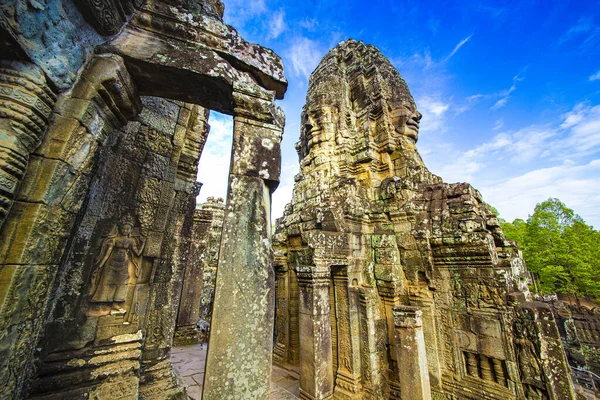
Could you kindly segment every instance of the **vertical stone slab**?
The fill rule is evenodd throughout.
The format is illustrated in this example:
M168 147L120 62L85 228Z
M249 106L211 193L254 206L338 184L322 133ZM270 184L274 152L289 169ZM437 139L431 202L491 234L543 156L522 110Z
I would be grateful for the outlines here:
M403 400L427 400L431 399L431 394L424 336L422 326L422 312L418 307L410 306L398 306L393 308L394 321L395 325L396 353L397 351L400 391L400 398Z
M354 323L358 317L357 312L358 308L355 302L351 301L352 297L349 288L347 267L332 270L336 302L337 314L338 340L338 368L336 372L335 398L346 399L361 398L360 367L360 354L357 327Z
M367 393L374 395L381 383L381 376L378 372L379 368L377 353L377 347L375 318L376 306L373 300L373 289L362 287L358 289L359 295L359 301L360 329L362 333L360 337L360 349L362 377L362 383L363 387Z
M440 358L442 354L439 349L437 327L435 316L435 305L432 301L421 299L417 300L411 300L411 304L415 304L421 309L422 313L423 328L425 341L430 382L431 388L441 388L442 382L442 375Z
M332 341L329 290L329 275L327 271L319 271L314 267L301 267L297 270L300 293L299 316L300 346L300 399L329 399L333 398Z
M571 399L576 398L570 376L571 370L566 359L552 311L548 305L541 302L532 301L523 303L518 313L518 317L515 323L515 334L514 341L516 345L516 352L523 392L527 398L536 398L536 396L545 396L551 399Z
M276 269L277 281L276 333L276 342L274 350L274 363L282 366L287 363L288 359L289 339L290 335L289 334L290 327L289 320L289 270L285 264Z
M272 265L270 226L271 193L277 185L280 169L280 143L283 124L282 113L269 102L247 93L235 93L236 113L234 120L233 151L231 162L228 193L223 229L216 283L211 332L208 351L203 399L267 399L269 395L273 341L274 307L274 275Z

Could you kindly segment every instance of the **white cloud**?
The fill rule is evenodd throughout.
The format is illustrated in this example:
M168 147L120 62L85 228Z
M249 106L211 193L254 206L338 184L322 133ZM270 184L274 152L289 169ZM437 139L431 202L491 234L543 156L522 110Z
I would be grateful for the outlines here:
M572 111L563 115L564 120L560 127L564 129L569 128L579 123L583 120L584 114L583 110L586 106L585 102L580 102L574 107Z
M400 72L405 68L403 67L416 68L429 69L436 65L436 62L432 58L429 49L425 49L422 54L420 53L415 53L408 57L404 59L396 59L392 61L393 64L398 65Z
M551 197L558 197L577 212L590 224L600 227L600 193L597 189L600 183L600 106L587 103L579 103L569 112L562 115L560 120L552 124L526 126L518 130L500 132L490 139L467 151L458 152L446 143L433 143L435 150L428 157L434 172L449 182L466 181L473 183L482 192L485 200L499 209L501 216L507 219L524 218L533 211L535 204ZM432 154L442 152L443 156L435 158Z
M498 100L491 108L492 110L496 110L503 107L507 104L507 102L510 97L509 95Z
M513 77L513 83L509 89L502 91L497 94L500 98L491 108L491 110L496 110L505 106L510 98L511 98L511 93L513 93L516 89L517 88L516 83L524 79L518 75L517 75Z
M600 71L597 72L589 77L590 82L591 81L600 80Z
M307 16L305 19L299 22L298 23L299 26L307 30L311 31L316 27L319 25L318 20L315 18L309 19Z
M600 224L600 195L597 190L600 184L600 160L594 160L586 164L580 165L572 165L568 163L558 166L533 170L518 176L491 183L478 187L484 197L485 201L491 204L499 210L501 216L510 222L516 218L526 219L528 215L532 213L536 204L550 197L557 197L569 207L573 209L589 223L595 225L597 229Z
M504 125L504 121L503 119L499 119L495 121L495 126L494 124L493 130L500 130Z
M324 53L319 43L303 37L299 37L293 41L288 51L285 55L285 59L291 67L293 74L299 77L303 77L307 79L320 61Z
M205 202L207 197L219 197L226 198L227 192L230 158L232 144L233 130L233 121L232 117L213 112L212 110L209 118L210 130L209 135L201 156L199 166L199 170L197 180L203 184L197 199L198 202Z
M416 102L419 110L423 115L420 126L420 131L423 132L433 131L443 129L443 124L445 115L450 108L450 104L430 97L421 97Z
M401 72L404 67L413 68L429 69L436 68L442 68L447 61L457 53L459 49L469 41L473 35L470 35L459 42L454 48L450 54L439 61L435 61L432 57L429 48L424 49L422 53L421 52L415 53L408 57L403 59L395 59L391 60L393 64L398 66Z
M579 19L577 23L570 28L566 33L561 36L558 43L560 45L577 38L581 39L580 48L582 48L595 43L600 36L600 28L593 21L592 16L588 16Z
M552 144L550 150L561 158L578 157L593 154L600 149L600 105L592 106L587 103L578 103L571 112L563 115L564 120L560 127L564 132L561 139Z
M267 12L268 8L264 0L255 0L251 1L241 0L228 0L226 4L224 18L227 23L237 27L242 27L250 20Z
M482 98L486 97L485 95L481 94L477 94L469 96L466 98L467 102L474 102Z
M284 20L285 14L284 10L280 10L275 12L270 20L268 28L269 32L266 39L275 39L283 32L288 28Z
M292 193L295 181L294 180L294 176L299 172L299 165L295 162L287 162L282 165L280 181L279 186L272 197L272 214L271 219L273 223L276 218L282 217L285 205L291 201L292 197Z
M458 43L450 54L442 60L442 64L443 63L447 61L456 54L457 51L465 44L470 40L473 35L469 35L469 36L462 40Z

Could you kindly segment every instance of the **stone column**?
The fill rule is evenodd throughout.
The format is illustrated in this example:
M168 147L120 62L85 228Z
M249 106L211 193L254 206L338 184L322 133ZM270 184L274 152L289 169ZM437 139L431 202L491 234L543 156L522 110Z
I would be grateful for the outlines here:
M424 336L422 326L422 312L418 307L410 306L395 306L393 310L395 329L396 350L397 354L400 392L400 400L427 400L431 399L431 394Z
M359 293L360 323L361 336L360 334L361 347L362 383L365 392L374 396L381 384L381 374L378 373L380 365L378 361L377 350L377 336L375 322L375 315L377 306L373 300L376 296L375 292L376 290L372 288L360 287L358 290Z
M314 267L298 267L297 271L298 283L300 291L299 317L300 345L300 398L312 400L333 399L332 340L329 291L329 273Z
M443 356L443 352L439 352L438 335L435 306L433 299L427 299L422 298L418 299L411 299L410 302L418 307L422 311L423 329L424 333L428 366L431 388L441 388L442 382L441 362L439 358Z
M177 319L175 335L173 341L173 345L198 344L198 336L196 330L196 324L199 318L204 277L203 276L204 262L203 258L197 256L201 252L197 250L202 244L206 245L208 234L212 220L210 214L206 217L206 212L196 209L194 215L192 240L189 246L189 255L185 261L185 268L179 305Z
M393 308L399 304L400 299L401 287L398 282L390 281L377 280L377 287L378 293L383 304L384 316L386 321L388 342L389 346L389 355L393 365L390 365L390 369L395 369L394 365L398 364L395 337Z
M27 167L30 155L40 143L48 125L49 118L56 100L56 96L50 88L41 69L34 64L23 62L7 61L1 60L0 65L0 228L9 211Z
M289 270L285 264L276 269L277 281L276 333L276 342L274 350L274 363L282 366L287 363L288 358L287 353L289 346Z
M274 282L270 233L271 194L278 182L280 170L280 144L283 126L283 113L268 99L257 97L254 93L234 92L235 109L233 143L228 192L218 265L213 312L204 383L203 399L265 399L269 398L273 341L274 307Z
M358 308L355 301L351 301L347 271L347 267L335 269L332 273L333 277L336 302L338 337L338 367L336 374L335 397L349 399L362 397L361 393L360 373L361 369L360 364L360 350L358 328L357 324L358 320Z

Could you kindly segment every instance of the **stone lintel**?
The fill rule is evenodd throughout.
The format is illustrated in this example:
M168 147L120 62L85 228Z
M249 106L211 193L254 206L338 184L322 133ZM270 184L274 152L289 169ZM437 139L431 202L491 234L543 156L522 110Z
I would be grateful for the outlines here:
M422 312L420 308L415 306L395 306L392 310L393 313L395 326L398 328L417 328L422 327Z

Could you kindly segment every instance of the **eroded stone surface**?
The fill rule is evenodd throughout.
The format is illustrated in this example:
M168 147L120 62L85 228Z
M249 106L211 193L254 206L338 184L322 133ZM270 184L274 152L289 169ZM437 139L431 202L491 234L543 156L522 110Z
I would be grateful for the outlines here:
M300 140L296 145L301 165L291 201L277 225L275 237L275 267L278 272L278 299L275 361L300 365L300 397L308 399L345 398L421 398L502 399L575 398L563 352L558 347L556 325L546 305L528 301L527 272L517 246L505 239L495 216L478 191L466 183L448 184L428 171L416 149L420 116L407 85L391 64L375 47L348 39L329 52L311 75L306 104L303 110ZM299 304L294 304L294 293L299 292Z
M224 214L224 199L208 197L206 202L202 204L195 211L193 232L189 252L187 256L183 286L179 306L176 331L173 344L178 345L202 343L207 343L211 320L219 250Z
M219 0L113 1L32 0L3 2L0 8L0 39L3 46L0 75L1 114L0 119L0 187L9 175L9 190L1 191L0 262L0 345L0 398L185 398L184 384L173 371L169 356L193 234L197 167L208 129L206 120L209 107L235 116L237 121L251 121L233 151L241 162L231 174L253 188L261 201L257 210L247 206L242 195L233 196L234 214L255 222L230 252L262 246L260 255L248 254L259 277L270 276L269 223L270 196L277 184L280 160L279 145L284 116L272 101L283 96L287 85L280 58L271 51L243 40L235 30L222 22L223 6ZM270 315L269 300L255 296L243 305L258 309L255 322L263 330L262 344L272 335L272 326L261 322ZM261 372L228 358L229 371L243 370L246 378L269 375L270 357L266 358ZM269 136L255 125L272 126L276 134ZM271 291L268 278L257 290ZM246 265L246 259L233 259L233 264ZM268 141L267 151L255 147ZM262 351L270 356L270 346Z

